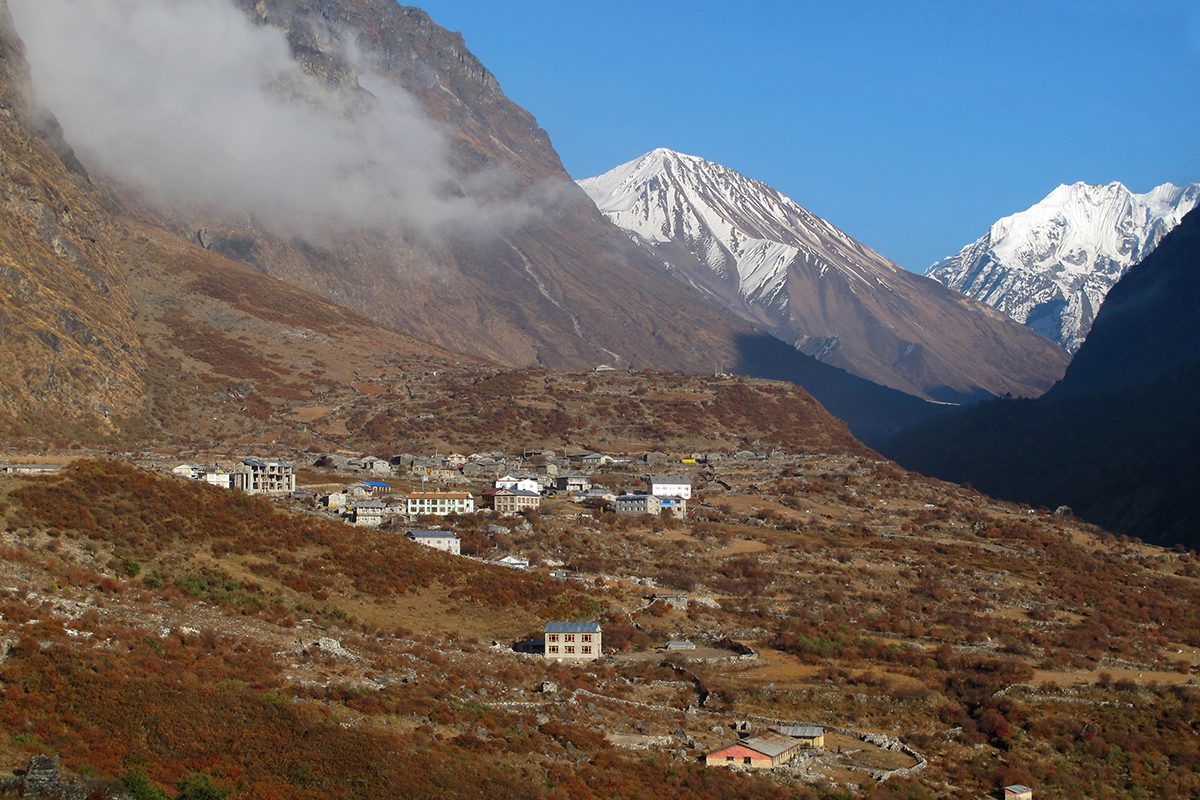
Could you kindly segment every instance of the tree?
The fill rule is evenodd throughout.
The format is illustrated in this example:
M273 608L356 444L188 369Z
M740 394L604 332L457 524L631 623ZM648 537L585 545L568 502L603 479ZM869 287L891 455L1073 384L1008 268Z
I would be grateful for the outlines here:
M217 787L208 775L196 773L183 778L175 785L179 793L176 800L227 800L231 791Z

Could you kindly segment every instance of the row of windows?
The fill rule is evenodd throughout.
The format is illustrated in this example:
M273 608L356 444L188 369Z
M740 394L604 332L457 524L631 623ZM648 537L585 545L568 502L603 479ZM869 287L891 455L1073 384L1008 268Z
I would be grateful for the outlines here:
M561 634L561 641L570 642L575 642L575 634ZM560 634L552 634L547 634L547 641L552 642L560 642ZM592 642L592 634L580 634L580 641L585 642Z
M564 645L561 650L562 654L575 654L575 647L572 645ZM588 655L592 654L592 647L589 645L580 646L579 652L584 655ZM559 654L560 652L560 647L556 645L550 645L547 651L551 654Z

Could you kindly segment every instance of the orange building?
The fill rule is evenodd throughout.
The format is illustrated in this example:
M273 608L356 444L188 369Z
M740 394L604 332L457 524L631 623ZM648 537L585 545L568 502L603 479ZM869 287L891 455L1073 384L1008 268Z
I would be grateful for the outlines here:
M753 768L773 768L789 762L805 744L794 738L776 733L764 733L758 735L746 737L733 744L709 753L706 757L706 766L747 766Z

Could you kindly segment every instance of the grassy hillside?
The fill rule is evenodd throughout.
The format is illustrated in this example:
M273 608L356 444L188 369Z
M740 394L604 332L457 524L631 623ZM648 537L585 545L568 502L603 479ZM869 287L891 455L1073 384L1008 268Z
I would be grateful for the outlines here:
M105 461L85 461L56 477L0 479L0 638L3 642L0 757L17 767L30 752L58 752L68 770L113 782L132 770L162 788L199 773L241 798L473 797L484 784L497 796L842 798L852 788L869 798L977 798L1004 782L1031 782L1041 797L1192 797L1200 788L1193 722L1198 711L1200 563L1192 556L1122 540L1068 517L1035 513L912 474L868 456L811 454L761 461L727 461L693 502L689 522L616 517L561 503L527 519L482 519L456 523L482 553L494 546L565 564L575 579L552 579L547 568L513 572L421 548L387 532L365 531L290 510L287 502L251 498ZM830 749L798 773L748 776L700 768L699 754L731 740L730 722L754 716L830 726ZM602 619L609 661L566 667L489 645L534 633L548 616ZM922 772L878 783L878 771L914 765L914 757L857 739L854 731L893 735L929 760ZM731 639L758 654L749 660L702 663L653 649L680 637L699 643L700 653L731 654ZM651 591L685 591L693 598L687 609L645 599Z

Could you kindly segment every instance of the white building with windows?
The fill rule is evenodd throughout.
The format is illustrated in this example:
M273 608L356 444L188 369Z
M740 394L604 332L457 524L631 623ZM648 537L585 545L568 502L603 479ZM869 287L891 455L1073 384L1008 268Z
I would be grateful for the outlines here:
M679 497L687 500L692 498L692 489L690 481L687 477L672 475L652 476L649 480L649 494L660 497Z
M545 626L545 647L544 654L547 659L585 661L601 658L602 634L600 625L595 622L548 622Z
M451 514L469 514L475 511L474 496L468 492L456 491L447 491L443 492L412 492L405 497L406 514L410 516L428 515L437 516L445 516Z

